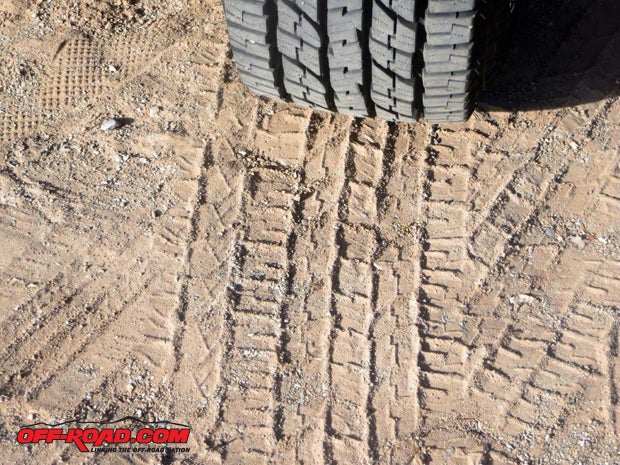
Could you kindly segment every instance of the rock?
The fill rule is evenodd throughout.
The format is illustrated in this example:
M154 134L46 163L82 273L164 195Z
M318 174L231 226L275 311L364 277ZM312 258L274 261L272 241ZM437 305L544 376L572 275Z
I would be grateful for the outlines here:
M117 118L113 118L111 119L107 119L102 123L101 128L102 131L108 131L120 128L121 124L120 120L116 119Z
M571 236L570 238L569 236L569 241L579 249L583 249L585 246L586 245L584 240L581 237L577 236Z
M518 299L519 303L523 303L532 305L538 302L538 300L534 297L530 295L526 294L519 294Z
M133 118L124 118L118 117L120 118L111 118L104 120L101 126L101 131L107 131L119 129L134 122Z

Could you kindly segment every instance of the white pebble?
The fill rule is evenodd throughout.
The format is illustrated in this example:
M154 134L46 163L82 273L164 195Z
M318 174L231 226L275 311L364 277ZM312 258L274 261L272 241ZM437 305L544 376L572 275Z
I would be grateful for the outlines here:
M584 240L581 237L577 236L572 236L570 237L569 238L570 242L574 245L579 249L583 249L585 246L586 245Z
M520 294L518 297L519 303L524 303L532 305L538 302L538 300L534 297L530 295L526 294Z
M102 123L101 128L102 131L107 131L115 129L117 129L121 126L120 122L116 119L107 119Z

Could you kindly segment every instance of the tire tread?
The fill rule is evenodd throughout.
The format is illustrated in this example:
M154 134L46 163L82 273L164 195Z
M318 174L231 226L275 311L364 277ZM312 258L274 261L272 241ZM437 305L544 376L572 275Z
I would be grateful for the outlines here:
M483 38L479 26L491 2L487 0L428 0L424 9L417 0L224 0L231 45L242 81L251 89L261 94L293 102L301 106L329 110L359 117L374 116L390 121L415 122L422 112L428 122L454 122L467 120L474 109L480 84L480 62L478 45Z

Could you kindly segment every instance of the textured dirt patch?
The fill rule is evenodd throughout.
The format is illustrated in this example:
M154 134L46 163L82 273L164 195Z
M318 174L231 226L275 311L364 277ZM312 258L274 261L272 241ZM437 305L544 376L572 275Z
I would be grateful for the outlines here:
M6 2L0 5L0 316L0 430L2 463L248 463L403 464L616 463L618 455L619 414L618 303L620 299L620 102L616 94L618 30L605 22L606 1L573 2L529 67L513 68L525 52L519 48L499 79L500 98L490 90L483 110L463 125L395 125L303 110L255 97L241 86L229 53L222 10L219 2ZM180 421L192 426L191 453L173 456L80 454L75 448L54 445L18 446L13 437L21 424L72 418L113 419L127 415ZM579 48L586 69L561 66L572 61L568 49L596 26L598 49ZM129 118L134 122L116 131L100 131L102 121L111 117Z

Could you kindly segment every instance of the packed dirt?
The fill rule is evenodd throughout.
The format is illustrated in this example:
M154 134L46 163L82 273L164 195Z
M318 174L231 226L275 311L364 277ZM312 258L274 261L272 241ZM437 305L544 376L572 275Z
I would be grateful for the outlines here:
M0 1L0 371L0 464L75 464L620 464L619 344L620 276L619 37L616 0L540 2L530 12L538 29L520 32L511 56L470 123L455 125L400 125L309 111L256 97L241 86L229 52L222 8L218 1L156 0ZM82 454L72 445L15 443L20 425L67 420L112 420L126 416L191 425L189 453L143 454ZM101 123L110 117L126 118L123 128L102 132Z

